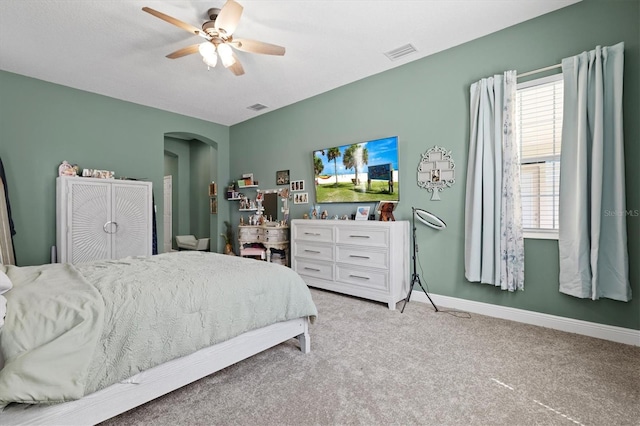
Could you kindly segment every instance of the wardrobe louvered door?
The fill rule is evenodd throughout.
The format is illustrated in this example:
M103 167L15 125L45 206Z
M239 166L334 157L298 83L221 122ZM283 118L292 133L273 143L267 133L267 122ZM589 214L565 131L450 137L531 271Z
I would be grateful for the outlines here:
M66 224L70 242L66 251L67 257L60 258L63 263L80 263L96 259L110 259L112 251L111 244L112 239L109 233L110 229L104 230L104 225L109 222L111 215L111 209L110 184L103 182L72 182L68 181L68 196L66 201L69 214L66 215Z
M79 263L101 259L117 259L129 256L144 255L151 255L152 207L150 182L126 181L73 177L59 177L57 181L57 245L58 261L64 263Z
M114 183L112 187L113 197L113 213L112 220L115 224L116 231L112 233L113 239L112 254L115 259L131 256L142 255L151 255L151 205L151 192L150 185L134 185Z

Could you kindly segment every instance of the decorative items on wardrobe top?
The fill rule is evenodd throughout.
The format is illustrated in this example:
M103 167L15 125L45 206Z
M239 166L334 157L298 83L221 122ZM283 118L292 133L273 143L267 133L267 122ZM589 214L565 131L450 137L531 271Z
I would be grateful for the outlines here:
M115 179L115 172L107 170L91 169L85 168L81 169L79 165L75 164L71 164L65 160L58 166L58 176L60 177L64 176L71 177L79 176L84 177L88 177L106 179Z

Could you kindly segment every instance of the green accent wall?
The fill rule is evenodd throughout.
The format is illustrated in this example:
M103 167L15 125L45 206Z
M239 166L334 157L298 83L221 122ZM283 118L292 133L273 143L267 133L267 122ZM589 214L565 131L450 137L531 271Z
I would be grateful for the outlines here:
M312 150L399 135L400 202L395 218L409 220L412 206L429 210L444 219L449 227L440 233L420 225L417 230L421 276L432 293L633 329L640 329L640 218L637 214L628 216L628 243L633 301L626 303L604 299L596 301L576 299L558 292L558 241L528 239L525 243L525 292L508 293L487 285L467 282L464 276L464 204L469 126L469 87L475 81L512 68L524 72L560 63L561 59L595 47L625 42L624 121L626 168L627 209L636 212L640 209L639 138L640 94L639 1L600 1L586 0L579 3L428 57L364 79L231 127L231 177L237 179L243 173L252 172L262 188L275 188L276 170L290 170L290 180L304 179L313 197ZM456 165L456 184L441 193L442 202L430 201L430 194L416 185L416 173L421 154L436 145L450 149ZM330 216L355 212L356 204L325 204ZM311 205L291 205L291 218L301 218ZM239 221L239 213L235 210L232 214L234 224Z
M0 155L5 167L13 216L17 233L14 239L18 264L24 266L49 262L51 246L55 246L55 181L58 166L64 159L81 167L114 170L117 175L153 181L158 223L158 249L162 251L163 188L165 136L177 135L209 144L206 162L211 163L208 172L199 172L204 189L210 181L226 181L229 177L229 127L54 84L11 73L0 71ZM223 251L218 229L224 229L223 221L228 219L227 201L222 200L218 215L208 215L208 190L200 189L197 195L207 206L206 214L195 218L199 230L207 227L213 241L212 251ZM215 159L209 148L214 148Z

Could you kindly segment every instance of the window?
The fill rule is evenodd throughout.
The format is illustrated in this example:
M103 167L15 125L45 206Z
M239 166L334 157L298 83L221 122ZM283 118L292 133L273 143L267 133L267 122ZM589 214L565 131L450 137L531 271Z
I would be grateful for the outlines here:
M558 238L558 230L560 159L563 104L563 85L562 74L559 74L518 84L516 106L517 130L517 141L520 148L522 209L524 238Z

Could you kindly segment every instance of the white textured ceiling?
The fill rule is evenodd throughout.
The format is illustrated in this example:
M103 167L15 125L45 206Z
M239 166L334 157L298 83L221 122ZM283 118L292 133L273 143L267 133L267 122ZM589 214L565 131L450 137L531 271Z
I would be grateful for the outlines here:
M203 40L140 10L145 5L198 27L206 20L206 10L211 7L222 7L224 0L199 1L99 0L0 0L0 69L63 85L226 125L232 125L349 83L407 63L566 6L580 0L422 0L238 0L245 10L235 34L236 38L250 38L284 46L288 49L283 57L237 52L247 74L238 77L220 66L208 71L198 54L172 60L165 58L166 54ZM383 53L411 42L418 52L392 62ZM270 107L257 113L246 108L257 103Z

